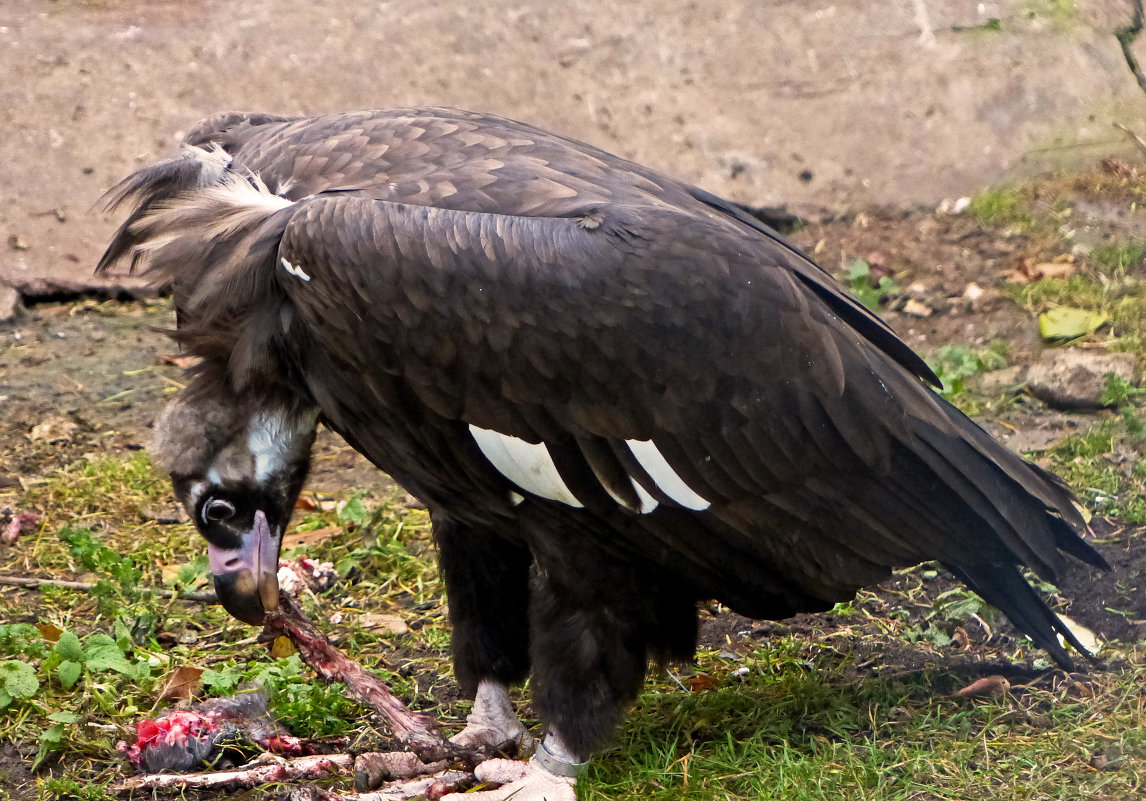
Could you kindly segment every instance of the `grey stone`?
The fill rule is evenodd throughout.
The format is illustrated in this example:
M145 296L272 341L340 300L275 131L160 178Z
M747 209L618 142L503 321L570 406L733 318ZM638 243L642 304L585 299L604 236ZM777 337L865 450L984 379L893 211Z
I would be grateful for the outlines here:
M1112 374L1133 384L1137 377L1137 357L1128 353L1115 353L1093 350L1068 349L1046 351L1037 363L1031 366L1027 375L1027 386L1031 394L1053 407L1067 409L1098 408L1102 406L1101 397L1105 388L1108 375Z
M969 383L977 390L985 394L995 394L1014 391L1023 385L1026 377L1027 367L1023 365L1016 365L984 373L970 379Z
M8 322L14 319L22 307L21 296L19 292L14 288L0 282L0 323Z

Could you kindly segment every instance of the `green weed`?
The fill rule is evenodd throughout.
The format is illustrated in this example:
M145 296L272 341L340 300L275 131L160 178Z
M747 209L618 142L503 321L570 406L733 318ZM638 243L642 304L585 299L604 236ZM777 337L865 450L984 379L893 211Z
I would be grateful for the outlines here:
M967 212L983 225L994 227L1008 227L1023 229L1030 227L1035 221L1023 187L1009 186L984 190L973 196L967 208Z
M961 345L952 345L942 346L931 352L926 361L944 385L939 394L950 399L961 394L967 389L966 380L985 372L1002 369L1008 365L1009 351L1007 342L998 340L983 348L973 348Z
M1126 241L1117 241L1105 243L1092 249L1089 254L1089 260L1094 263L1101 274L1115 278L1123 276L1127 273L1141 268L1146 260L1146 241L1137 239Z
M878 309L880 305L886 302L888 298L898 294L900 290L894 279L885 275L875 281L872 275L870 265L865 260L855 260L849 265L845 282L849 292L862 304L869 309Z

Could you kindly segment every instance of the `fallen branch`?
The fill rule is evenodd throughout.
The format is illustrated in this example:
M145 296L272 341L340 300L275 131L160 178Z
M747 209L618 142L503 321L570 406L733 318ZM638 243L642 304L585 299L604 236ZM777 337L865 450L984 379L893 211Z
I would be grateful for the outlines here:
M87 582L29 577L0 575L0 586L11 586L35 589L45 586L56 587L89 591L96 587L96 582ZM179 592L163 589L153 589L155 593L161 597L211 604L218 604L218 599L214 592Z

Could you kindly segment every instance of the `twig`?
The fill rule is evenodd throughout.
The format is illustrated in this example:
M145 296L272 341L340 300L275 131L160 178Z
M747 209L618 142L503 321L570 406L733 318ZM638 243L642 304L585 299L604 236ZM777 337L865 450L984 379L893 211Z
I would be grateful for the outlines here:
M1127 126L1119 122L1114 122L1112 125L1128 134L1142 151L1146 154L1146 140L1132 130Z
M96 587L96 583L29 577L0 575L0 586L11 586L35 589L45 586L50 586L89 591ZM154 592L162 598L171 598L208 604L218 604L218 599L214 592L179 592L163 589L155 589Z
M348 755L316 755L287 759L265 753L246 767L231 770L181 774L147 774L126 779L114 788L118 792L127 792L141 790L238 787L249 788L265 783L289 781L295 779L314 779L327 778L333 775L349 775L353 768L353 758Z

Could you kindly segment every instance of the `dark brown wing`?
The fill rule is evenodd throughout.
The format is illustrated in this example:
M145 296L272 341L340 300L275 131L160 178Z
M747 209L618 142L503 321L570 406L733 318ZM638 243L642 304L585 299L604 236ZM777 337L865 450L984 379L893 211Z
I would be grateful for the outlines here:
M681 211L725 226L733 223L769 237L795 275L814 290L835 311L910 370L934 384L938 382L930 368L879 319L840 290L831 276L754 218L721 199L583 143L515 121L452 109L419 108L353 112L315 119L287 119L254 114L221 113L198 124L187 137L188 145L217 146L234 155L233 169L256 173L272 192L296 200L326 192L338 192L436 208L528 217L579 217L605 206L639 206Z
M689 487L711 504L704 512L748 538L757 537L770 556L783 549L793 571L827 583L832 567L868 576L872 569L934 558L956 566L1023 562L1050 576L1060 566L1059 546L1090 557L1071 529L1082 523L1061 486L993 442L847 323L800 276L788 249L719 221L660 206L596 206L575 217L545 218L471 213L351 197L332 197L303 202L286 229L279 255L309 279L280 278L307 330L329 353L357 352L350 366L364 373L385 364L437 416L548 445L564 481L583 504L604 504L608 476L640 477L621 446L628 440L651 440ZM783 525L800 531L799 543L768 542ZM644 488L664 504L673 502L650 481Z

